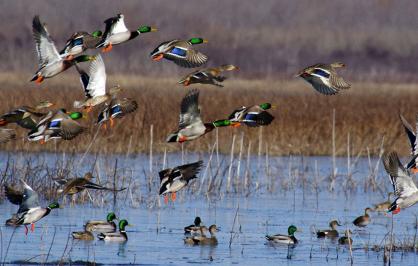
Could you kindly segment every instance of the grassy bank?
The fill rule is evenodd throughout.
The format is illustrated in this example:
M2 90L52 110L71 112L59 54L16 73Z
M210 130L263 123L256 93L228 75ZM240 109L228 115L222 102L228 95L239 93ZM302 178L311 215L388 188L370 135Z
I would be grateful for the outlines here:
M208 121L225 118L236 107L266 102L272 103L278 107L271 111L276 118L271 125L262 129L252 128L219 128L219 151L230 152L232 137L236 136L235 146L238 152L242 133L245 148L251 143L251 152L268 151L272 154L280 154L327 155L332 154L332 116L335 109L335 149L337 155L346 155L348 139L353 154L366 154L368 148L372 154L377 154L384 136L384 147L397 150L407 156L409 146L398 117L399 111L414 124L415 110L413 101L418 95L415 84L374 84L363 83L353 84L353 88L339 95L329 97L318 94L301 80L282 81L274 80L235 80L231 78L223 89L204 85L193 86L201 89L200 102L203 120ZM140 106L137 112L118 121L114 128L106 131L102 128L92 146L91 152L117 153L134 152L146 152L150 151L151 125L153 128L153 151L179 151L182 145L165 143L166 136L177 128L179 104L188 89L176 84L176 80L172 79L147 78L136 76L110 76L108 86L119 84L125 89L121 96L135 98ZM71 109L73 100L82 99L83 94L76 76L71 72L58 78L48 80L41 86L27 83L28 75L0 74L3 101L0 109L1 113L22 105L33 105L38 101L47 99L55 103L60 107ZM25 141L26 131L17 128L20 139L0 146L2 150L15 151L55 151L84 152L91 141L97 129L94 125L97 115L97 111L90 113L88 119L80 122L89 128L87 133L71 141L51 141L44 145ZM196 140L183 145L188 151L207 150L216 140L216 131Z

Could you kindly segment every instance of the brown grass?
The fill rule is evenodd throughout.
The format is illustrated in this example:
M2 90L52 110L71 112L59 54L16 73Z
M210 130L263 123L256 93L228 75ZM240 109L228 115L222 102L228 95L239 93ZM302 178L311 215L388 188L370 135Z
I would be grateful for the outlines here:
M327 155L331 154L332 111L336 109L336 151L338 155L346 155L347 134L350 134L353 156L370 148L373 154L378 154L381 140L385 136L385 148L394 149L406 155L409 151L407 139L398 117L400 111L414 125L415 112L413 99L418 96L415 84L361 83L353 84L353 88L335 96L324 96L317 93L306 83L301 80L284 81L270 80L236 80L232 78L225 82L225 89L205 85L197 86L201 92L200 99L203 121L209 121L226 118L235 107L270 102L278 107L271 111L276 118L270 126L263 128L263 146L267 144L270 154L280 154ZM108 86L119 84L126 89L121 96L135 98L140 106L137 112L118 121L114 129L106 131L102 129L92 147L92 152L116 153L135 152L149 152L150 126L154 124L154 148L158 151L176 151L180 150L180 144L165 144L165 137L177 127L179 104L188 89L176 84L175 79L157 79L134 76L109 76ZM41 87L27 82L29 75L1 74L0 79L3 100L0 109L1 113L22 105L34 105L37 101L47 99L70 110L74 100L83 98L83 94L73 69L60 76L46 81ZM83 152L91 141L95 132L96 111L86 120L81 120L82 124L89 127L89 132L71 141L51 141L44 145L25 141L26 132L18 128L18 136L23 138L1 146L2 150L43 151L66 151ZM242 127L237 129L219 128L220 150L227 153L230 149L232 134L245 133L245 146L251 138L253 153L258 151L259 129ZM191 151L206 150L214 143L216 134L213 132L197 140L185 144L185 148ZM240 141L236 141L236 152Z

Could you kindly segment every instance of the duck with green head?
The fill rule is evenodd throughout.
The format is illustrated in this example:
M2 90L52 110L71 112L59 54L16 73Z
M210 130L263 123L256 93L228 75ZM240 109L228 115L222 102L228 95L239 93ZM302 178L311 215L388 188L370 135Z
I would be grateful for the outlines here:
M74 58L74 56L78 55L82 53L88 49L95 49L97 44L101 40L102 32L99 30L90 33L83 31L75 32L67 41L65 46L60 53L60 57L70 60Z
M129 224L127 220L124 219L119 221L119 232L115 232L101 233L97 235L98 239L100 240L116 242L124 242L128 240L128 237L125 228L127 226L129 226Z
M233 111L230 115L228 119L232 124L232 126L237 127L244 123L247 126L252 127L265 126L271 124L275 117L271 115L267 110L275 107L268 103L263 103L259 105L255 105L247 107L243 106Z
M105 31L101 40L97 43L96 48L103 48L101 52L107 52L111 50L113 46L122 43L126 42L139 36L140 34L157 31L157 29L153 27L149 26L140 26L137 30L133 31L128 30L124 22L124 15L119 13L116 17L112 17L104 21L106 25Z
M288 235L277 234L275 235L266 235L266 239L271 243L280 244L293 245L298 243L298 241L294 235L298 230L296 226L292 225L288 227Z
M178 142L180 143L196 139L212 131L217 127L223 127L231 125L231 122L228 120L218 120L214 122L210 123L203 123L201 117L198 99L199 95L199 91L196 89L194 89L189 91L183 99L181 103L180 118L179 123L178 130L172 133L167 137L166 142Z
M33 232L35 228L35 223L41 219L49 214L52 209L59 208L59 204L55 202L50 204L44 208L40 206L38 193L31 188L22 178L21 180L24 190L21 192L9 187L7 189L5 186L6 196L11 203L19 205L19 209L13 219L15 225L25 225L25 235L28 231L27 225L31 224L31 231Z
M115 232L117 228L115 222L113 221L118 219L114 212L109 212L106 217L106 221L98 220L93 220L89 221L84 225L85 231L96 232L104 233Z
M198 216L194 218L194 223L188 226L184 227L184 233L187 234L194 234L199 232L200 234L200 229L202 225L202 222L200 217Z
M65 109L61 109L54 112L50 112L44 117L40 120L35 129L28 133L28 141L41 141L42 144L46 142L51 139L59 139L70 140L74 138L86 130L76 121L77 120L83 117L82 112L75 112L67 113Z
M35 40L37 53L39 62L39 67L34 76L32 77L31 81L34 81L39 84L46 78L50 78L64 71L77 63L93 60L96 56L82 55L75 58L69 59L62 58L57 49L46 28L44 24L41 23L39 16L35 16L33 20L33 35Z
M189 68L198 67L206 63L208 59L208 57L202 53L195 50L193 46L198 44L207 43L207 40L200 38L192 38L186 41L184 40L176 40L166 41L158 45L158 47L153 50L150 55L154 61L159 61L164 58L168 60L173 62L179 66Z

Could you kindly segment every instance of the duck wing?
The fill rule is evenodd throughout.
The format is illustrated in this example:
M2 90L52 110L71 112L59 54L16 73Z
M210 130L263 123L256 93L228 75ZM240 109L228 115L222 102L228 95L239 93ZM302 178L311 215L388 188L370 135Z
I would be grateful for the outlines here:
M199 106L198 105L199 92L197 89L193 89L188 92L188 93L183 99L181 103L181 108L179 124L179 129L181 129L195 123L202 123Z
M59 53L45 26L40 22L39 16L35 16L33 20L32 28L33 32L33 36L35 40L36 45L36 49L39 61L39 68L53 62L62 60Z
M29 209L38 207L40 206L39 202L39 198L38 193L31 188L24 180L21 180L22 184L23 182L24 188L23 195L21 204L17 213L23 213L28 211Z
M103 59L99 53L91 62L89 66L88 73L79 70L80 75L80 79L84 89L86 98L92 98L105 95L106 93L106 78L107 78L105 69L105 65Z
M174 169L173 173L179 172L180 175L182 180L184 180L188 182L190 180L196 178L196 176L199 172L203 164L203 161L200 161L196 162L179 166Z
M5 184L4 186L5 194L7 198L12 204L19 205L22 203L23 197L23 192L17 190Z
M408 172L401 163L398 156L396 152L391 152L383 157L383 163L386 170L390 177L391 182L393 186L396 197L407 197L413 194L418 192L418 190L416 186Z

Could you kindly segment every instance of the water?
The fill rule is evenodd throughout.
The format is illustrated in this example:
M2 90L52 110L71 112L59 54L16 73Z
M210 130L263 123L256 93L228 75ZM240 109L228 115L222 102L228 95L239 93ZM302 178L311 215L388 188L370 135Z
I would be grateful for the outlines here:
M288 168L289 162L282 158L273 158L270 163L272 175L278 175L274 189L267 190L271 182L264 176L252 176L253 183L259 182L260 189L251 193L246 198L245 193L227 194L222 191L212 197L208 197L202 193L187 191L180 193L176 202L161 206L149 205L156 198L154 190L145 195L146 188L141 188L144 202L135 207L122 194L119 198L116 211L119 216L128 220L133 226L127 228L129 240L125 244L107 243L96 240L91 242L73 241L69 236L72 231L79 231L88 219L104 219L107 213L112 210L112 204L108 197L103 197L106 201L103 205L87 203L70 207L67 203L63 209L53 210L51 214L39 222L35 231L25 236L23 228L1 227L1 261L11 264L25 261L35 263L49 262L55 264L63 258L64 262L69 261L88 261L105 264L184 265L192 264L243 265L345 265L349 265L349 250L345 247L341 247L329 240L319 239L312 233L315 229L326 229L330 220L337 219L344 224L339 228L341 233L348 227L353 231L353 253L354 265L383 264L383 253L365 249L366 246L380 245L391 226L391 218L372 212L372 223L364 230L354 229L351 223L354 218L362 214L365 207L386 199L378 192L363 192L361 185L351 193L343 193L340 185L336 186L337 191L329 192L325 188L329 182L323 179L319 194L315 193L310 187L312 175L307 174L306 189L302 189L301 182L294 178L293 186L281 186L287 179L291 180L293 175L288 175L283 169ZM197 214L207 226L215 222L222 230L217 234L219 245L215 247L186 246L183 242L183 227L192 223ZM418 207L413 207L404 211L394 217L394 230L397 241L412 240L415 234L415 215ZM303 232L296 232L296 238L301 242L289 253L288 246L272 246L265 243L264 234L287 233L287 227L292 224L296 225ZM145 155L120 161L120 168L131 164L140 185L144 186L144 176L139 174L149 164ZM395 252L393 256L393 265L418 265L418 255L412 252ZM305 158L308 173L316 159L320 174L330 170L330 158ZM17 210L16 206L4 201L0 206L0 220L4 221ZM360 184L368 171L368 162L362 159L356 167L355 181ZM388 180L380 168L378 181L387 185L380 187L384 192L390 188ZM229 247L234 218L237 212L232 243ZM169 155L170 165L177 160L175 155ZM339 169L343 169L344 159L339 159ZM338 177L337 184L344 183L344 177ZM200 155L190 155L190 162Z

